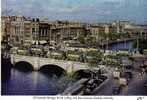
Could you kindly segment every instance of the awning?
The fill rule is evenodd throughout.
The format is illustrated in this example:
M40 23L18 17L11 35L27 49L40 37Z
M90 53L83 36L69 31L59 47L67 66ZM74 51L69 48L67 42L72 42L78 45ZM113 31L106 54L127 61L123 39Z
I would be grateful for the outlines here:
M36 51L41 51L41 49L37 48L31 48L31 50Z
M38 42L41 44L44 44L48 42L44 40L43 40Z
M32 41L32 44L36 44L34 43L39 44L44 44L48 42L44 40L40 40L42 41Z
M36 44L34 43L38 44L38 41L32 41L32 44Z

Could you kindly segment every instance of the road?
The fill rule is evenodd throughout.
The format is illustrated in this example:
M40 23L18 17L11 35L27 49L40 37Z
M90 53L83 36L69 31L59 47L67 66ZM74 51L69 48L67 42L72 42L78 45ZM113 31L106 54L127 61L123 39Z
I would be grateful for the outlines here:
M140 77L139 72L135 71L133 71L133 76L134 76L132 80L131 80L126 88L123 88L123 89L120 93L119 95L147 95L147 90L144 86L145 81L147 81L147 74L145 74L141 76ZM109 81L101 88L96 92L95 91L94 95L113 95L112 92L114 87L117 86L118 86L117 81L118 80L114 80L111 75L109 78Z
M122 93L122 95L147 95L147 90L144 86L146 80L147 82L147 74L145 74L141 76L140 77L139 72L134 72L134 77L130 83L129 82L128 88L125 94Z

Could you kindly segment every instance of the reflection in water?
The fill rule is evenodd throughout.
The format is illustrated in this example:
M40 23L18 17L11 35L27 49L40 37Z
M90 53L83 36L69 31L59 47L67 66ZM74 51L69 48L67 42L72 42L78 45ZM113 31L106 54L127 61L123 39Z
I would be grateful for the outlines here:
M21 72L16 69L12 69L11 72L11 77L9 81L7 82L2 83L2 94L5 95L56 95L58 92L58 90L56 86L54 84L59 80L54 80L50 77L48 77L43 74L39 72L28 72L30 73Z
M132 45L133 45L133 41L127 41L125 42L115 43L111 45L110 44L110 49L113 50L128 50L133 48Z
M2 81L2 95L55 95L63 91L66 87L67 84L68 86L68 83L72 82L72 79L66 76L65 77L64 71L59 68L61 67L52 68L55 66L50 66L46 68L43 67L43 71L33 71L27 70L23 71L23 69L27 67L27 69L33 68L29 66L26 66L30 64L24 63L17 63L14 69L9 60L5 60L3 61L2 62L2 68L5 70L2 70L2 75L6 81ZM8 76L9 76L9 78L5 77ZM8 73L7 75L4 73ZM62 76L58 76L62 74ZM43 72L45 71L46 73ZM46 74L47 73L49 74Z
M37 82L38 76L38 72L34 71L35 72L31 72L33 73L32 76L34 87L35 88L37 88L37 84L38 80Z
M4 58L2 53L1 58L1 74L2 82L6 82L9 81L10 77L10 73L12 65L10 61L10 58Z

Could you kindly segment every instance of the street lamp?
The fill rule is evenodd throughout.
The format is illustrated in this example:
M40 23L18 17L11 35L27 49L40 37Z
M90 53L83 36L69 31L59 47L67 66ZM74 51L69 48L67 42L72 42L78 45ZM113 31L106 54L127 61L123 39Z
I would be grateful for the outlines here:
M127 39L124 39L124 43L126 50L127 48Z
M117 39L117 51L119 48L119 40L121 39Z
M107 51L109 47L108 48L109 42L109 38L107 36Z
M137 51L139 48L139 37L137 35Z

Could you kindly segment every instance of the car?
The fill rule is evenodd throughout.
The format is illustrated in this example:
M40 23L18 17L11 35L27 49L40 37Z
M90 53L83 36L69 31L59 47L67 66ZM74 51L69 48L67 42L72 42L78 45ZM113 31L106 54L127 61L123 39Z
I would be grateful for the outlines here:
M83 95L90 95L91 93L91 92L90 88L85 88L83 91Z
M147 82L144 86L147 88Z
M115 95L118 95L121 91L122 90L121 86L117 86L115 87L114 87L112 92L114 96Z
M121 86L127 86L128 84L128 79L124 77L121 77L119 80L120 87Z
M130 71L126 71L125 73L124 71L126 79L131 80L133 77L133 73Z
M129 70L133 69L133 66L131 65L127 65L126 64L125 69Z
M144 86L147 90L147 79L144 84Z

